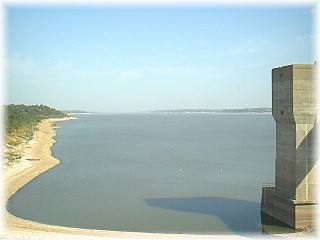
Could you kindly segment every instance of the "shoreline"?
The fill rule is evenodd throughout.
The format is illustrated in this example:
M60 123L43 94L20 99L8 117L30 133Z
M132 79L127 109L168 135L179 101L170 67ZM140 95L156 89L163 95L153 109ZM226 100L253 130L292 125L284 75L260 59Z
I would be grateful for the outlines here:
M60 160L52 156L51 151L52 146L56 142L54 138L56 135L56 123L60 121L70 120L76 118L63 118L59 119L47 119L40 122L38 128L33 137L25 146L25 150L20 162L8 168L4 171L4 181L5 229L1 236L8 238L13 237L12 239L24 239L27 235L31 240L33 236L37 239L41 235L45 234L45 238L55 237L60 237L60 239L74 239L94 237L98 238L103 237L132 238L155 239L207 239L218 238L247 239L251 236L229 235L224 235L220 234L214 235L207 235L185 234L130 232L103 230L99 230L75 228L51 225L36 222L19 218L13 215L8 211L7 206L8 202L13 195L21 188L37 177L54 167L60 164ZM294 235L281 234L281 238L286 236L289 238ZM26 159L41 159L36 161L31 161ZM294 234L295 237L301 234Z

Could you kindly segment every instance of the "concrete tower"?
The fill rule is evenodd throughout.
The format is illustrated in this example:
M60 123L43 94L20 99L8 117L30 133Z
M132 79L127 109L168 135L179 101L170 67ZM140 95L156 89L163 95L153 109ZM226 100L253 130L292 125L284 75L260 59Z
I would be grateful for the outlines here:
M276 145L275 186L263 187L262 193L261 210L264 213L296 229L303 229L315 226L316 202L316 159L314 155L314 140L316 117L314 69L314 64L295 64L272 69L272 113L276 123Z

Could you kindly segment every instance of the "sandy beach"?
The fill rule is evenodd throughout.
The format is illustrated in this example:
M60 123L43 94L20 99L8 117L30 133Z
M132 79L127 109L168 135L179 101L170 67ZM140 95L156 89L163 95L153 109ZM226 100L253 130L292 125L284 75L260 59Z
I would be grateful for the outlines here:
M180 234L156 234L150 233L128 232L71 228L44 224L18 218L6 211L5 214L5 231L0 236L1 239L25 239L26 236L29 239L88 239L97 238L97 239L109 237L116 238L134 238L139 239L143 238L154 239L228 239L247 239L252 237L245 236L229 235L225 236L221 235L202 235ZM51 155L51 146L55 143L54 136L56 135L55 130L57 122L73 119L71 118L66 118L62 119L51 119L45 120L38 124L38 128L33 137L25 146L24 155L19 163L5 169L4 174L4 204L6 204L12 195L16 193L19 189L38 176L59 164L61 162ZM280 235L287 238L299 237L299 234L289 235Z

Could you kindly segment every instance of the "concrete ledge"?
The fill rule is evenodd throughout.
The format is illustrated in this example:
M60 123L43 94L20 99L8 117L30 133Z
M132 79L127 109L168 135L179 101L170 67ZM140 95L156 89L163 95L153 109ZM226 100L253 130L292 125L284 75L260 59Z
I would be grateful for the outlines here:
M264 187L262 190L261 208L261 212L270 216L278 220L292 228L302 230L316 227L316 217L317 213L316 211L317 203L312 201L302 202L298 202L291 199L286 199L282 197L277 194L274 187Z

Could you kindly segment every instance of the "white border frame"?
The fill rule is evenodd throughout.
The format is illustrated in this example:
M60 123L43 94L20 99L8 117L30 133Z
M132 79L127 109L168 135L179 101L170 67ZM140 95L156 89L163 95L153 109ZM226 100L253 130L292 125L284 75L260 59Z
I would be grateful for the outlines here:
M177 5L192 5L197 6L201 5L230 6L280 6L297 5L295 6L311 5L315 5L314 28L314 40L315 58L317 61L316 74L317 84L316 88L317 96L317 110L320 103L319 93L320 95L319 70L319 56L320 48L317 40L319 39L320 16L319 17L320 9L319 2L316 0L237 0L167 0L102 0L50 0L0 0L0 107L1 125L3 125L3 114L4 116L3 106L5 103L6 90L5 72L6 66L5 62L6 56L6 34L5 24L6 6L18 5L20 6L45 5L50 6L61 5L78 6L101 5L111 6L112 5L151 5L155 6L159 5ZM53 238L48 236L35 234L34 236L21 237L21 239L70 239L66 234L66 238L62 237ZM4 229L4 221L3 219L5 206L1 203L0 210L0 216L2 216L0 223L0 240ZM1 160L3 159L4 137L4 130L2 126L0 129L0 142ZM3 199L3 174L1 169L0 172L0 200ZM212 238L219 239L229 239L237 236L229 235L221 236L220 234ZM316 134L316 145L319 146L319 134ZM288 234L287 239L302 237L300 236L289 236ZM318 226L316 235L319 235L319 217L319 213L318 218ZM72 239L87 239L87 237L76 236L78 237ZM317 149L316 154L317 161L319 158L319 149ZM317 111L317 119L319 119L320 115L319 111ZM317 174L318 183L320 183L320 176ZM318 191L318 200L320 200L320 191ZM107 239L117 239L111 237ZM318 206L318 212L320 213L320 210ZM100 240L100 237L95 238Z

